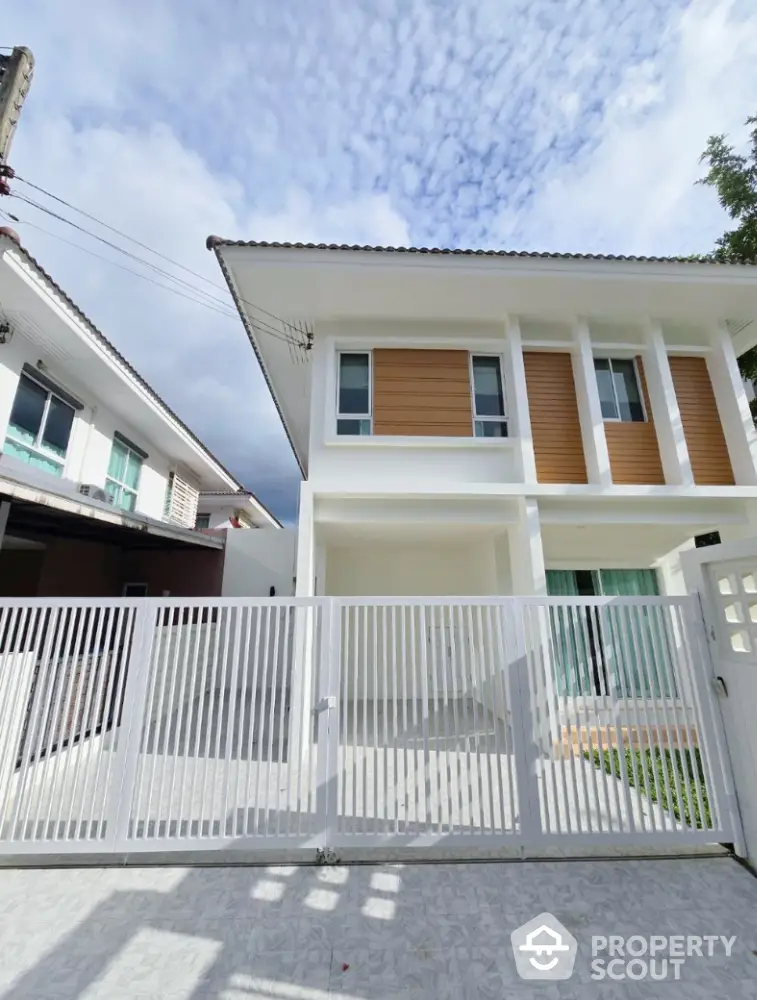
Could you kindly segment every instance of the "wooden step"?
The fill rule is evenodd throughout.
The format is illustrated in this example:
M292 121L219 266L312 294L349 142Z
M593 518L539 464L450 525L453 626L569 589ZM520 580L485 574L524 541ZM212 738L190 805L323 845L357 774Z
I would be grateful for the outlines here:
M698 736L696 727L679 724L672 724L668 727L623 725L618 728L614 724L585 726L562 726L561 739L556 740L554 746L556 758L572 755L579 756L591 750L619 748L619 734L622 746L636 749L652 747L659 747L677 749L692 749L698 746Z

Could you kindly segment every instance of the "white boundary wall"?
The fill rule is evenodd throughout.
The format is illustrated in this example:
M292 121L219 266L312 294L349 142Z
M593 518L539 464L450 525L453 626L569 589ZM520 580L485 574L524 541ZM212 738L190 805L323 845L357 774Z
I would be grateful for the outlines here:
M271 585L275 587L277 597L293 596L294 592L296 529L260 528L262 529L239 530L229 529L226 533L225 555L222 586L222 597L269 597Z

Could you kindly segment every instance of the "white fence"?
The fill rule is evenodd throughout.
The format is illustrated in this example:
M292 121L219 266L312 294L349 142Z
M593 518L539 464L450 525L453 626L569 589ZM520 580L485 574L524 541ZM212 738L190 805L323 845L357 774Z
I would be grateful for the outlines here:
M507 598L443 599L317 598L295 599L11 601L0 602L0 851L6 854L196 850L225 848L512 844L534 851L549 843L578 851L582 845L737 842L740 837L723 736L694 599L638 598Z

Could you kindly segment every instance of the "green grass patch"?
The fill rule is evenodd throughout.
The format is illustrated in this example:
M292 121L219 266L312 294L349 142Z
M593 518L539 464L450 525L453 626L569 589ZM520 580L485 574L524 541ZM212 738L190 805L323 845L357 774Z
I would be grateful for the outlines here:
M630 786L638 789L652 801L690 827L701 829L712 828L712 822L700 750L655 748L641 749L626 748L624 754L624 767ZM616 749L601 751L597 749L592 752L584 751L585 759L593 759L594 767L601 768L617 779L621 774L620 752Z

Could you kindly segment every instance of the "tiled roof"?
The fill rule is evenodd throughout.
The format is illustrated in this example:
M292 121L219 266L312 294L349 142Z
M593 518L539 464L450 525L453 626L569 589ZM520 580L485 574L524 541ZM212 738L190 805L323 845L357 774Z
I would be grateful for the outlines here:
M54 279L50 276L34 257L23 247L13 231L4 226L0 236L0 242L4 239L11 243L55 290L83 323L99 343L120 363L125 367L135 380L156 403L163 409L165 413L177 423L212 461L235 482L239 482L212 453L194 433L154 390L76 304ZM240 491L250 496L255 495L243 490L240 483ZM255 498L262 508L267 511L264 505Z
M307 243L230 240L215 236L209 236L206 242L208 249L231 246L246 247L354 251L443 255L514 257L529 258L564 259L664 263L724 263L706 258L675 256L666 257L604 254L559 253L506 250L464 249L416 247Z

